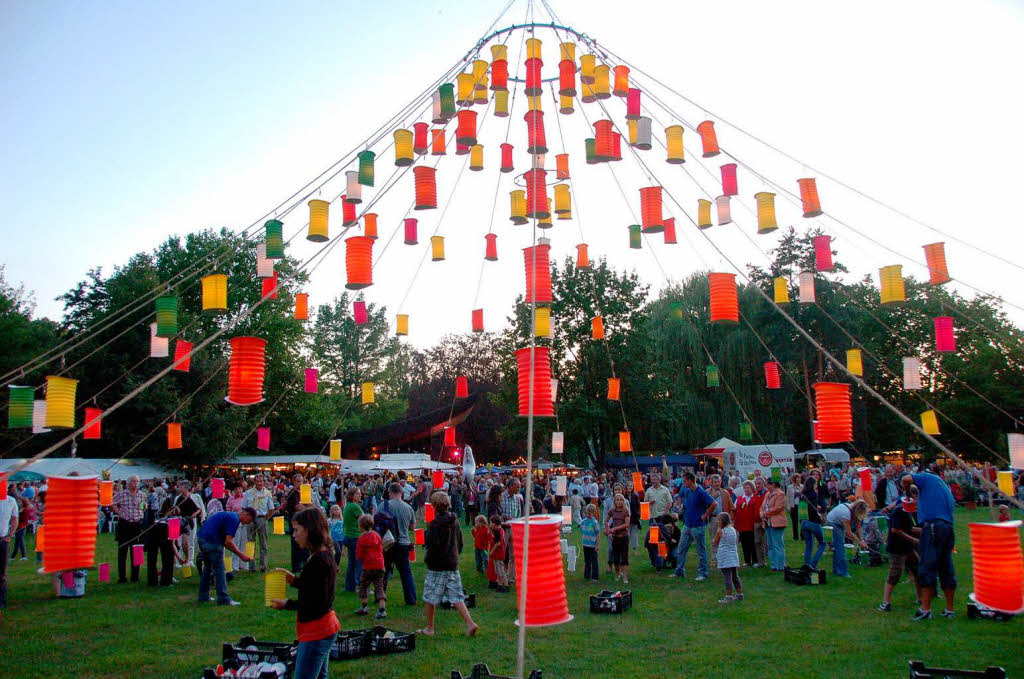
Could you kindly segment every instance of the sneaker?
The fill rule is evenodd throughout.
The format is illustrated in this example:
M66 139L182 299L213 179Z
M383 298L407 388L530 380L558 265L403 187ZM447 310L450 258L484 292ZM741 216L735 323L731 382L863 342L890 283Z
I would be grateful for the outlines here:
M956 615L954 610L950 610L946 609L948 610L944 610L941 614L942 617L950 619L955 619Z
M238 601L231 599L228 600L224 602L218 602L218 605L223 606L237 606L242 605Z
M387 616L387 612L383 609L379 609L375 615L375 619L385 619Z
M883 602L878 605L877 610L884 612L889 612L892 610L891 603Z
M698 575L695 579L696 582L699 582L707 580L707 577L705 576Z
M22 557L21 556L20 561L26 561L27 559L27 557Z
M734 601L741 601L744 599L744 595L741 593L739 593L734 595Z
M354 611L355 616L356 615L367 615L368 611L366 607L362 607Z
M918 609L915 614L912 618L913 621L917 621L930 620L932 617L932 611L925 611Z
M685 578L685 575L681 575L674 572L668 575L669 578L679 578L681 579Z
M723 604L732 603L730 602L734 601L734 597L730 595L728 595L723 598L718 600L718 603Z

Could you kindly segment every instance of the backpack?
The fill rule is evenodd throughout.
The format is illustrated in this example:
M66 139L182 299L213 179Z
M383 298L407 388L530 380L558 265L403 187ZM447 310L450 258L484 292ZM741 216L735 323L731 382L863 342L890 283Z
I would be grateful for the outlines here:
M384 551L389 550L396 540L394 536L397 532L398 523L396 517L388 511L388 501L385 501L380 507L374 517L374 523L373 530L381 536L382 540L382 546Z

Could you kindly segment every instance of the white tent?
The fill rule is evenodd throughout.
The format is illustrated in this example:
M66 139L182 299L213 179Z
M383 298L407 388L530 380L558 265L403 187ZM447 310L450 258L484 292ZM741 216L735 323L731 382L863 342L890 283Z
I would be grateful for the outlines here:
M763 476L770 476L772 468L779 468L785 473L795 470L795 447L790 444L743 445L724 437L708 445L705 449L722 449L722 457L724 469L743 478L752 474L757 470L761 470Z
M842 449L819 449L817 450L811 450L801 453L796 454L797 458L820 456L826 462L847 462L850 460L849 453Z
M34 472L45 477L64 476L73 471L83 476L97 476L109 469L111 480L125 480L136 475L142 480L174 476L173 472L147 460L141 459L129 459L119 460L107 458L56 458L48 457L26 466L25 471ZM0 472L11 470L26 462L25 458L24 459L0 460Z

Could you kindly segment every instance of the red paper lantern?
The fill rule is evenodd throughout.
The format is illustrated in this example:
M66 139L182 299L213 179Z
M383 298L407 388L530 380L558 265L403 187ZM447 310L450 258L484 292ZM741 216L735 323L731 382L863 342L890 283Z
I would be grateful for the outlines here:
M724 273L708 273L710 297L710 321L717 322L739 323L738 294L734 274Z
M182 437L182 432L181 423L177 422L169 422L166 429L167 445L167 450L177 450L183 448Z
M435 519L436 513L433 505L428 502L424 508L424 518L425 522L429 524ZM435 485L434 488L436 490L440 490L440 486Z
M257 442L256 446L258 450L269 451L270 449L270 436L271 432L270 427L262 426L257 429Z
M191 353L195 344L178 338L175 343L174 358L174 370L185 372L189 372L190 368Z
M523 174L526 185L527 209L527 218L543 219L550 216L548 204L546 181L546 171L539 168L533 168Z
M313 368L306 368L304 375L304 388L306 393L318 393L318 370Z
M457 376L456 381L455 398L466 398L469 396L468 385L468 378L465 376Z
M429 209L436 209L437 204L436 193L436 175L435 168L423 166L418 166L413 168L415 179L415 204L414 209L418 210Z
M406 218L404 221L404 243L408 245L414 245L418 244L417 231L417 218Z
M803 216L807 218L819 216L822 212L814 178L802 178L797 180L801 197L803 212Z
M261 298L278 299L278 273L275 271L272 277L265 277L261 279L262 283Z
M629 88L626 99L626 116L627 120L639 120L641 116L641 91L636 88Z
M764 364L764 370L766 385L767 389L778 389L781 387L781 383L779 365L776 361L766 361Z
M473 332L484 332L484 326L483 309L472 309L472 314L471 327Z
M526 282L526 303L549 303L553 302L551 287L549 257L550 245L544 244L532 247L524 248L524 255Z
M180 536L180 518L174 517L167 520L168 540L177 540Z
M445 128L436 129L436 128L431 130L432 141L431 146L431 155L437 156L446 155Z
M211 497L215 499L222 499L225 494L225 482L223 478L213 478L211 481Z
M409 550L409 562L414 564L417 560L415 547L414 549ZM422 544L422 542L420 542L416 544Z
M265 372L265 358L266 340L256 337L243 336L230 339L231 352L228 381L228 395L225 400L229 403L241 406L253 405L263 400L263 384Z
M342 198L342 225L345 227L355 226L358 222L356 211L356 203L351 203L346 200L347 196L343 195Z
M819 271L831 271L833 267L831 244L831 237L827 235L814 236L813 243L815 256L816 268Z
M413 149L415 153L422 155L427 153L428 147L428 135L429 125L424 122L419 122L413 125L414 133Z
M614 132L613 127L613 122L610 120L599 120L592 123L595 130L595 149L594 153L597 159L605 161L609 160L614 157L613 136Z
M525 588L525 608L522 621L517 620L517 624L535 627L559 624L570 621L573 617L568 611L562 558L560 548L560 537L561 517L557 515L530 516L529 523L529 543L525 546L526 528L526 519L510 520L513 534L514 553L517 563L516 587ZM517 596L523 597L522 589Z
M723 195L732 196L738 194L737 171L737 167L735 163L721 165L721 171Z
M373 239L366 236L354 236L345 240L346 246L346 267L347 279L346 288L353 290L362 289L372 285L372 255Z
M700 135L703 149L703 157L711 157L719 154L720 151L713 121L704 121L697 126L697 131Z
M1021 520L998 523L970 523L969 527L973 570L974 598L982 606L1005 613L1016 614L1024 613L1024 558L1022 552L1020 533Z
M101 439L101 423L102 409L93 407L86 407L84 420L85 422L85 428L83 432L83 439Z
M820 382L813 385L815 393L815 402L817 414L817 439L820 443L827 444L853 441L853 433L852 416L849 385L844 383L836 383Z
M858 472L861 488L864 493L871 492L873 489L871 469L868 467L858 468Z
M956 352L956 344L954 331L953 318L949 316L942 316L934 318L936 352Z
M513 145L506 143L500 145L501 156L500 171L504 173L512 172L514 170L513 159Z
M355 325L360 325L368 323L368 315L365 301L360 300L353 302L353 317Z
M508 69L507 60L496 60L491 63L491 82L490 89L493 91L507 91L508 75Z
M485 260L492 261L497 261L498 258L496 244L496 234L490 233L485 235L486 246L485 253Z
M0 475L0 501L5 500L8 495L8 474L4 473Z
M520 349L516 353L518 372L518 388L519 416L530 416L531 376L531 362L533 379L532 388L533 416L538 417L554 417L554 409L551 392L550 351L548 347L537 346L532 349L534 360L531 361L531 351L529 347Z
M642 230L646 233L655 233L664 231L664 222L662 212L662 187L659 186L640 188L641 204L641 212Z
M569 157L567 153L555 155L556 163L556 180L565 180L570 178L569 164L568 166Z
M43 522L46 527L46 543L43 555L43 569L48 573L92 567L94 563L96 536L96 519L99 507L97 476L80 476L76 477L51 477L47 479L48 490L43 515Z
M666 245L671 244L677 244L675 218L664 218L664 242Z
M423 545L425 541L425 533L424 529L416 528L414 535L414 541L415 545ZM414 553L414 549L410 554L410 561L414 560L412 557Z
M477 142L477 113L469 109L462 109L457 114L458 120L457 124L456 137L457 143L469 146L474 146Z
M533 110L527 112L524 117L527 124L528 138L528 147L527 152L530 154L543 154L547 152L544 124L544 115L542 110Z
M559 95L573 97L577 94L575 77L576 73L576 66L574 61L566 59L559 62Z
M433 470L432 473L432 485L435 490L439 490L443 488L444 482L444 476L443 471L439 470Z
M443 433L443 443L444 447L449 447L456 446L456 432L455 427L448 426L444 428Z
M525 95L532 96L540 94L542 90L542 60L538 58L526 59L525 65L526 67L526 80Z

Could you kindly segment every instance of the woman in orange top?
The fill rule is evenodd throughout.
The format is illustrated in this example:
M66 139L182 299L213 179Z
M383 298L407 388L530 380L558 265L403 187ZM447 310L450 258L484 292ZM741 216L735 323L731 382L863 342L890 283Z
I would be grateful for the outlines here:
M317 507L309 507L296 513L292 519L293 538L300 548L308 551L309 556L299 576L285 570L287 582L299 590L298 599L272 600L272 608L297 611L296 632L299 641L293 679L328 679L329 654L340 625L333 608L337 567L333 554L333 548L327 523L322 512Z
M779 481L772 479L770 483L770 490L761 506L760 514L765 524L770 563L772 571L785 571L785 561L784 536L787 524L786 509L786 496Z

